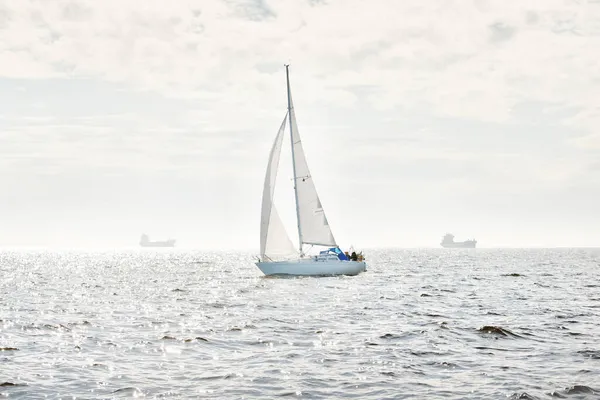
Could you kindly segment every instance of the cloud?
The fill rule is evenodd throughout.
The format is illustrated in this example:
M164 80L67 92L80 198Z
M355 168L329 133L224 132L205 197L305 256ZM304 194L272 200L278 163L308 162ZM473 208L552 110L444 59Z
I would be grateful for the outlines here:
M170 3L146 2L142 8L137 2L111 0L100 2L89 0L45 2L25 0L5 4L1 12L0 75L14 78L87 77L125 83L173 96L199 98L225 110L233 105L251 110L277 104L282 88L282 63L292 59L294 93L308 103L329 104L348 108L356 105L357 98L350 88L360 85L375 88L367 98L370 105L384 110L399 107L414 111L428 110L437 115L503 121L510 120L512 108L524 101L550 102L587 109L593 106L600 88L599 61L595 55L600 43L600 4L554 0L508 4L504 1L423 3L418 1L375 0L371 1L345 0L287 2L280 0L184 0Z
M594 133L595 134L590 134L578 137L571 140L571 143L575 146L585 150L600 150L600 134Z
M0 160L4 172L11 171L25 171L29 174L65 174L82 168L94 170L96 174L127 175L143 172L144 174L162 172L175 173L179 176L201 176L205 178L220 178L232 176L242 179L258 167L238 168L238 164L246 164L262 143L253 142L234 132L223 131L212 134L204 131L200 136L194 129L164 125L154 125L144 120L136 121L136 128L130 128L124 134L124 125L113 122L73 119L63 119L53 122L42 119L32 124L17 124L2 131L0 138L3 143Z

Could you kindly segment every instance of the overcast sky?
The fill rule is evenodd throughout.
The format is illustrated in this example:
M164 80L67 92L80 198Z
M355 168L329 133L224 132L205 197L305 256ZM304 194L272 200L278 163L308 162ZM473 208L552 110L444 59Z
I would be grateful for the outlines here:
M433 0L177 0L173 1L93 0L0 0L0 246L135 246L142 231L154 238L177 237L180 247L258 249L261 194L268 153L286 109L284 63L291 62L292 93L308 162L334 234L341 246L438 246L444 232L453 232L459 240L475 237L482 247L511 246L599 246L600 238L600 0Z

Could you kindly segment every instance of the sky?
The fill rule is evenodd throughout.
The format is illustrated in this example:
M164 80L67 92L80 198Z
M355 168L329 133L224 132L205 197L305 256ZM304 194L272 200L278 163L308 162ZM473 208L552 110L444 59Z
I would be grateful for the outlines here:
M258 250L262 188L269 150L286 111L285 64L290 63L291 86L300 133L311 171L333 233L341 247L438 247L443 233L454 232L457 240L476 238L482 247L600 246L600 0L435 0L178 0L173 2L120 0L0 0L0 246L135 247L143 231L155 239L176 238L181 248Z

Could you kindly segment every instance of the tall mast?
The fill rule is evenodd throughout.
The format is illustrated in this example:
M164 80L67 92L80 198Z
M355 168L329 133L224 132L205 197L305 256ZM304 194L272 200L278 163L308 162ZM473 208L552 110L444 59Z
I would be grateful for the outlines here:
M287 91L288 107L289 128L290 132L291 149L293 169L293 181L295 196L296 208L297 222L298 226L299 246L299 251L302 256L302 244L303 244L301 228L300 221L299 204L298 200L297 181L296 168L294 146L294 141L292 123L292 109L291 94L289 76L289 64L285 64L286 72Z

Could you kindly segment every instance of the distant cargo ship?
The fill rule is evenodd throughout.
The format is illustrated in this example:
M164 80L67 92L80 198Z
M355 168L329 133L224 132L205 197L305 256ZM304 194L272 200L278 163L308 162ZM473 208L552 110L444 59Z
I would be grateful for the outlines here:
M145 247L174 247L176 240L174 239L169 239L165 241L150 241L150 240L147 234L142 234L140 241L140 246Z
M473 239L474 240L468 240L461 242L455 242L454 239L454 235L447 233L443 238L441 242L441 246L445 248L475 248L476 246L477 241Z

